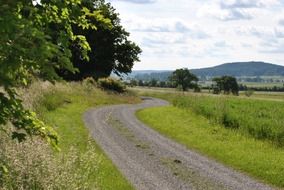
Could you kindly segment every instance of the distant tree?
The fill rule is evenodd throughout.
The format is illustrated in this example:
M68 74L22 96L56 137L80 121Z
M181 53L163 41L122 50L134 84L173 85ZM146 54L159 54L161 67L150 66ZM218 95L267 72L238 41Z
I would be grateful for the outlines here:
M149 84L150 87L156 87L158 83L159 82L155 79L151 79L148 84Z
M201 87L200 86L196 84L196 85L193 86L194 92L201 92Z
M166 87L166 82L164 81L160 81L159 84L159 86L163 88Z
M213 78L213 82L215 82L215 86L213 88L213 93L215 92L217 94L221 92L222 91L225 93L223 94L228 94L233 93L231 94L238 95L239 93L239 87L236 78L231 76L221 76L223 77L219 77Z
M130 86L137 86L138 84L138 83L135 79L131 79L130 82Z
M179 69L175 70L169 78L169 80L176 86L174 87L180 86L182 90L182 91L186 91L189 88L194 88L195 85L196 87L196 83L198 80L197 76L196 76L190 72L187 68L181 68L183 69Z
M107 27L96 20L93 21L97 28L96 29L88 28L83 28L76 25L73 26L77 34L85 36L92 50L88 54L89 60L83 60L80 51L80 46L76 43L72 43L72 60L74 67L78 69L80 72L73 73L63 70L58 71L64 79L71 80L80 80L87 77L93 77L95 78L108 77L112 72L118 75L130 73L135 62L140 60L138 56L141 52L141 49L133 42L129 40L129 34L123 27L120 22L119 14L115 12L115 10L110 3L107 3L103 0L84 0L82 4L92 11L99 11L102 15L110 20L112 27Z
M138 81L138 86L144 86L144 82L141 80Z

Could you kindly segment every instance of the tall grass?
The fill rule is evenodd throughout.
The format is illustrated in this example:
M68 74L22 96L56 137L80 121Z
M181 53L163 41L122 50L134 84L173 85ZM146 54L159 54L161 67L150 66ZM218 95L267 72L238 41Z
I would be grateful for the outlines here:
M9 170L1 177L0 184L1 189L6 190L21 190L26 189L35 190L58 189L95 189L96 185L93 180L92 184L89 179L98 169L98 162L100 162L100 158L95 151L95 148L90 142L86 152L82 154L74 148L70 148L67 154L54 153L50 146L45 142L37 138L28 140L22 143L15 142L8 136L2 133L0 135L0 148L1 146L0 158L1 162L5 163L5 167ZM84 175L77 175L82 173L83 170Z
M174 106L186 109L191 109L196 113L204 116L210 120L211 122L220 124L227 128L229 128L258 139L271 141L275 145L283 147L284 145L284 102L280 101L275 101L243 98L228 96L215 96L187 94L189 95L158 93L148 93L148 95L159 97L169 100Z
M130 185L117 170L96 144L90 137L87 130L84 126L82 119L82 115L88 108L104 104L125 103L132 103L138 100L135 96L109 94L104 92L87 83L58 83L54 85L47 82L39 82L33 83L28 89L17 89L26 107L34 111L48 124L54 127L59 135L59 142L60 152L53 150L50 145L41 139L36 137L30 138L23 143L19 143L11 139L9 135L9 131L0 131L0 188L4 190L16 190L29 189L33 190L56 189L133 189ZM1 167L5 166L4 171Z
M236 129L244 133L246 133L258 139L262 139L269 140L279 146L284 146L284 102L277 102L260 100L244 99L229 97L190 96L192 97L181 97L173 99L173 104L178 107L186 108L190 108L197 113L203 115L208 118L214 121L223 125L228 128Z

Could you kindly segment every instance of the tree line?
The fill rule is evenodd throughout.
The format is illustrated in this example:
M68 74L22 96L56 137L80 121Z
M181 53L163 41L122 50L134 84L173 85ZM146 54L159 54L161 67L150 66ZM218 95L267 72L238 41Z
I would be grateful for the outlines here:
M144 86L151 87L172 88L176 88L182 91L187 91L188 89L192 89L196 92L200 92L202 88L198 83L199 80L197 76L190 72L189 69L185 68L181 68L176 70L169 76L167 81L159 81L155 79L152 79L148 81L146 81L131 79L128 84L128 85L133 86ZM234 95L238 95L240 90L239 86L235 77L229 76L224 76L220 77L216 77L212 79L213 83L211 87L208 88L215 94L220 94L222 91L224 94L228 94L232 93Z

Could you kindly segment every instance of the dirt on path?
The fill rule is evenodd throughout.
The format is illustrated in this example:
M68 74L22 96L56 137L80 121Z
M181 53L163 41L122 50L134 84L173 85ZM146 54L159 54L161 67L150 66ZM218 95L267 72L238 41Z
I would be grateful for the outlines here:
M159 99L143 97L143 103L135 105L121 105L109 106L96 109L91 109L84 114L84 121L89 130L96 141L122 173L133 185L138 190L196 190L213 189L220 190L224 189L241 190L267 190L272 188L266 185L256 181L245 175L235 171L184 147L184 146L174 142L148 127L139 121L135 116L135 112L140 109L151 107L164 106L168 105L168 102Z

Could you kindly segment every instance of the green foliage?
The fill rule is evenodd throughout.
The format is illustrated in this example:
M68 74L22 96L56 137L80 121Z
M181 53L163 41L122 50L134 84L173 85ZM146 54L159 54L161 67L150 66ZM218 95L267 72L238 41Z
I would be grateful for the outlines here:
M130 73L132 69L134 62L139 61L138 55L141 53L141 49L133 42L129 40L129 34L123 27L120 22L119 14L115 12L115 10L110 3L107 3L103 0L98 0L94 1L90 0L84 0L82 4L90 10L97 11L105 17L110 19L111 27L107 27L96 20L92 20L92 23L96 25L97 29L78 27L76 24L74 27L76 34L80 34L84 35L89 43L92 50L88 54L89 60L82 59L81 52L81 48L76 41L71 45L73 57L72 58L73 65L81 72L72 73L65 69L59 70L59 74L66 80L81 80L87 77L93 77L97 79L103 77L108 77L112 72L118 75Z
M35 113L27 110L23 108L22 102L15 94L17 93L12 90L7 88L6 90L8 94L0 93L0 125L3 126L11 123L14 127L11 135L13 139L16 139L21 142L26 139L27 135L31 136L32 135L38 135L43 137L47 139L51 144L56 145L57 143L57 136L51 127L46 125L41 121L37 118ZM6 129L1 129L4 130Z
M196 84L196 85L193 86L194 90L194 92L200 93L201 91L201 87L200 86Z
M39 75L45 79L53 81L59 78L54 70L63 68L73 72L75 71L70 60L71 56L70 44L75 41L79 45L81 54L83 58L87 59L87 52L91 49L84 36L74 34L72 25L75 24L83 28L93 28L97 27L89 20L96 20L102 25L107 25L108 21L97 11L90 11L82 6L81 0L68 0L64 1L54 0L50 1L44 0L40 1L40 4L34 5L32 0L24 1L7 1L1 2L0 9L0 86L4 88L0 95L0 113L0 125L2 126L9 122L13 124L16 130L13 134L13 138L20 140L25 139L26 135L39 135L45 137L53 142L57 141L56 136L51 129L42 122L36 118L35 114L25 109L13 87L27 85L33 75ZM54 26L57 30L57 34L54 33Z
M125 92L126 88L124 84L120 81L113 78L112 78L108 77L110 78L102 78L98 80L98 83L100 87L107 90L111 90L119 93Z
M174 83L175 83L176 86L180 85L183 91L185 91L189 88L196 86L196 84L192 82L197 82L198 80L198 79L194 74L190 73L190 71L186 68L182 68L184 69L178 69L173 72L169 79Z
M223 94L228 94L233 93L231 94L238 95L239 93L239 87L236 78L229 76L221 76L223 77L219 77L213 78L213 82L217 83L214 85L213 86L213 93L216 94L220 94L218 93L222 91L225 93Z

